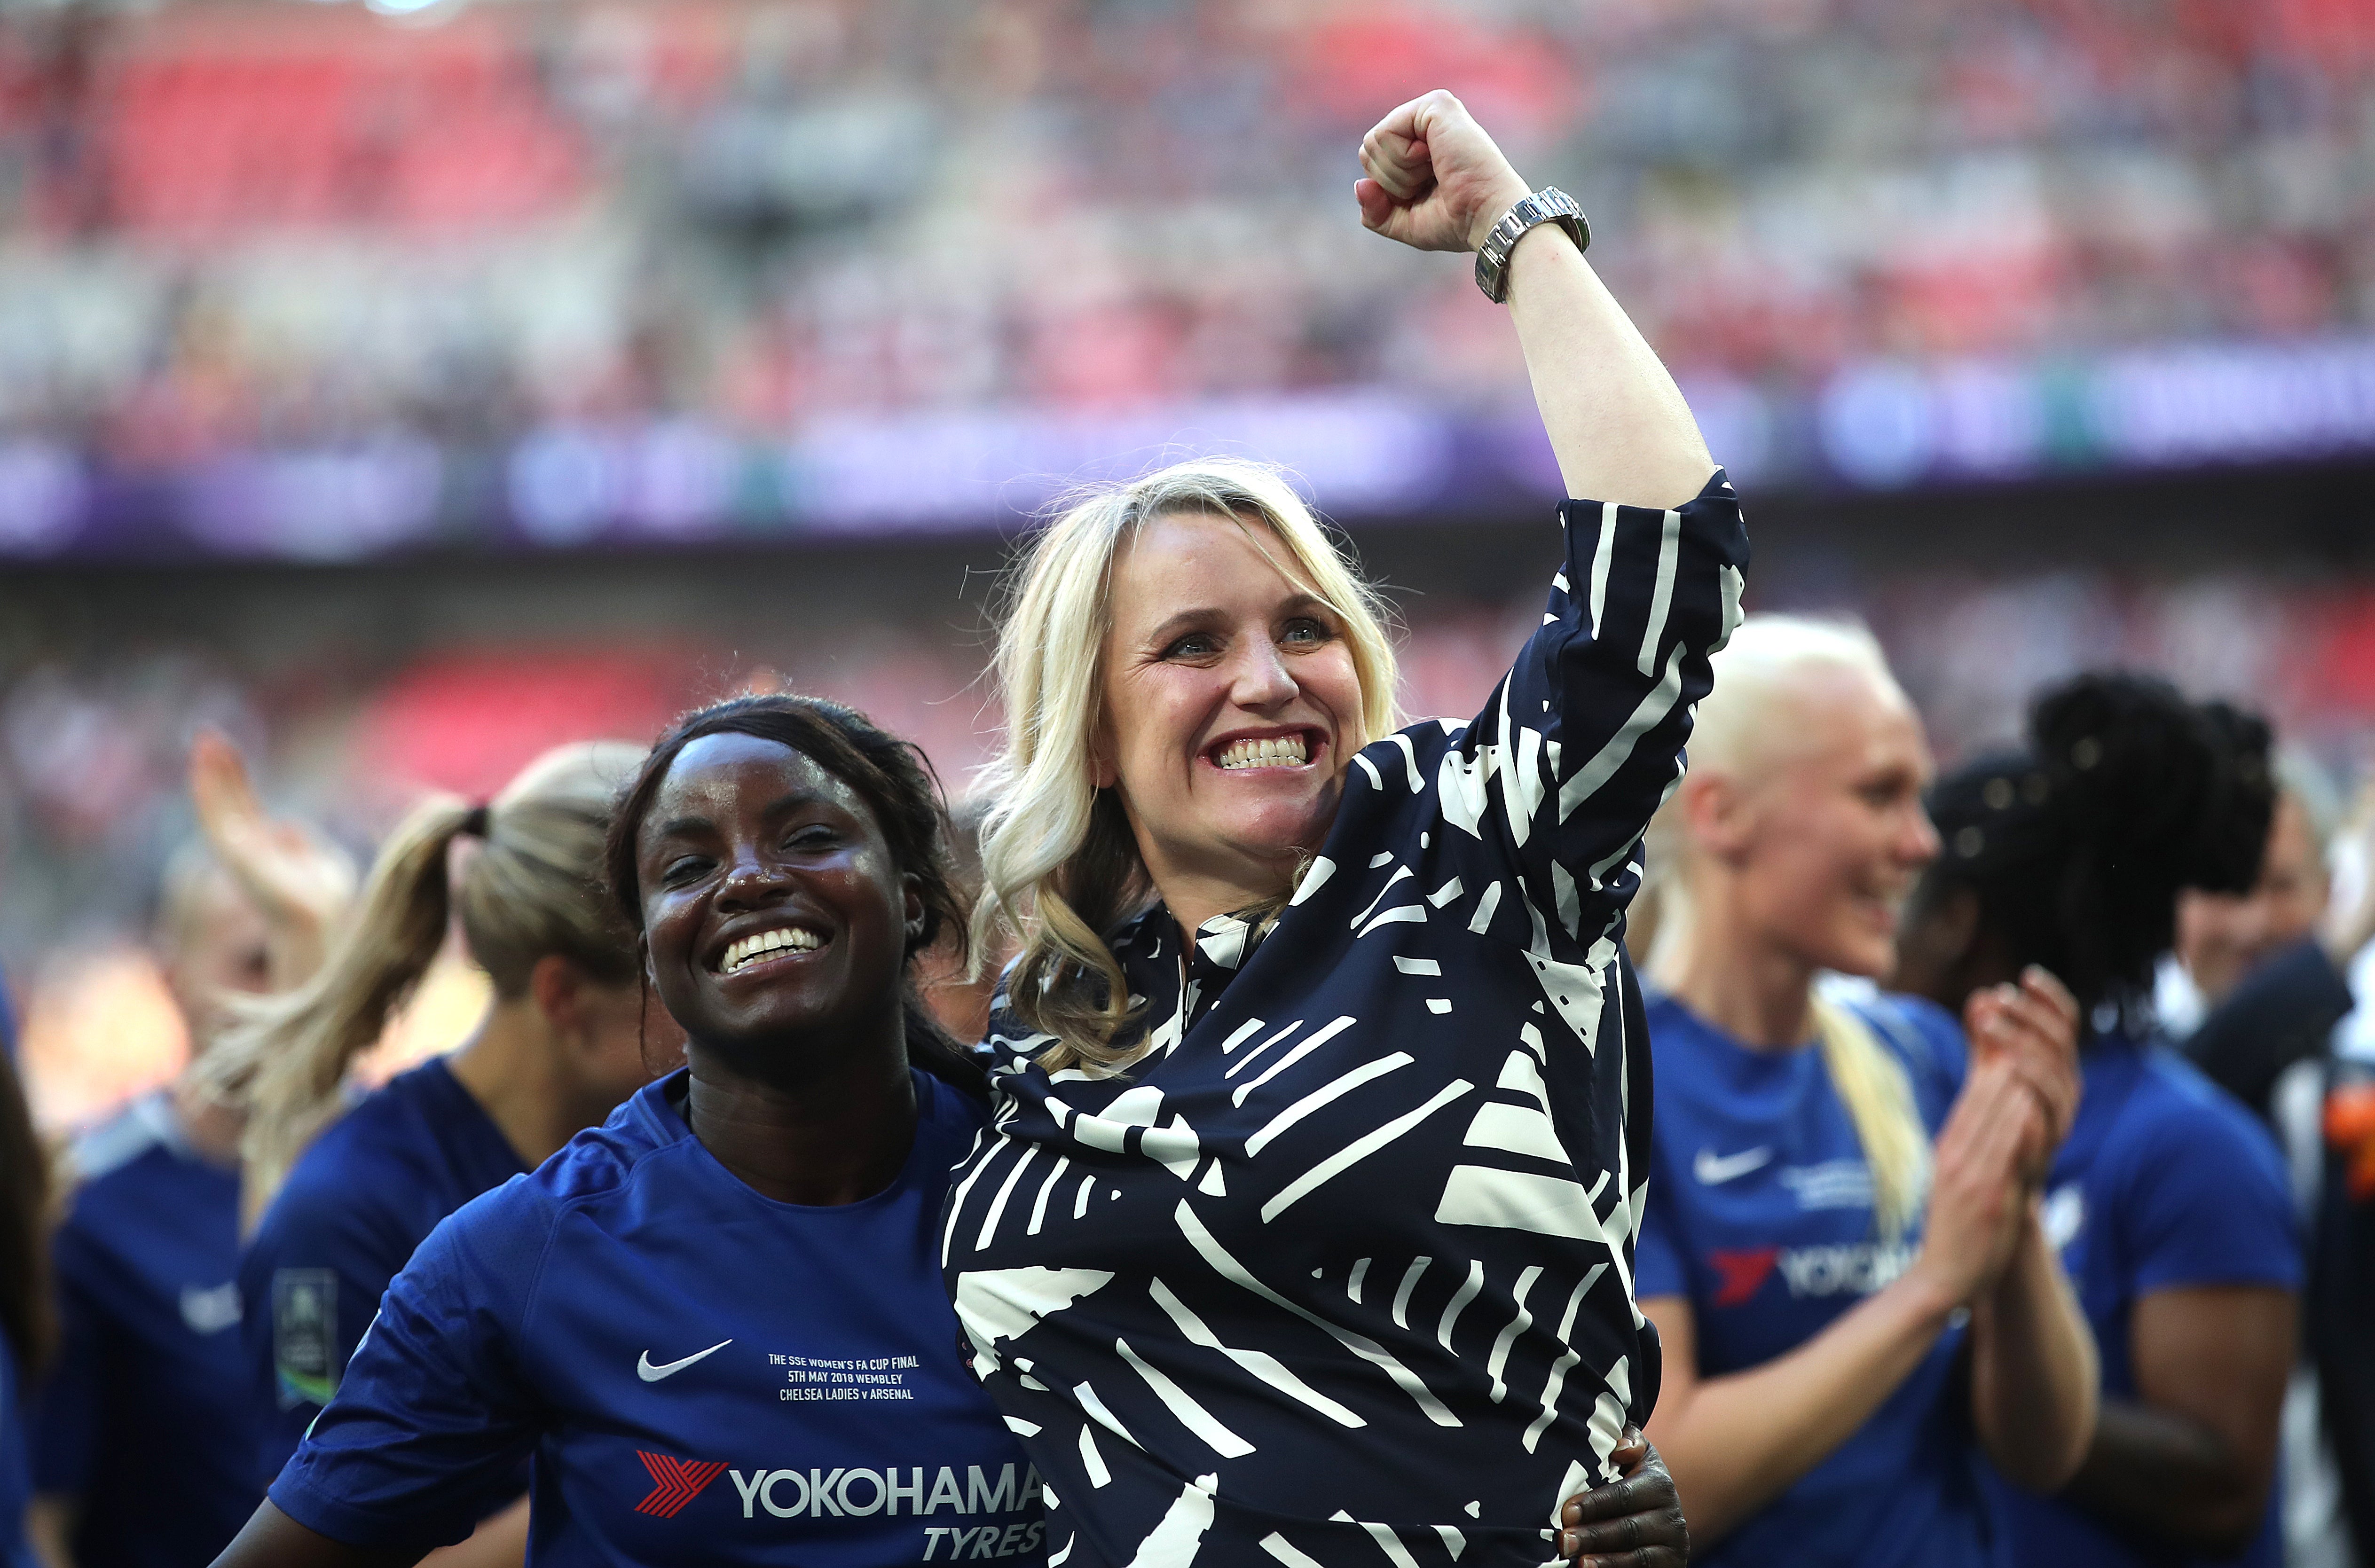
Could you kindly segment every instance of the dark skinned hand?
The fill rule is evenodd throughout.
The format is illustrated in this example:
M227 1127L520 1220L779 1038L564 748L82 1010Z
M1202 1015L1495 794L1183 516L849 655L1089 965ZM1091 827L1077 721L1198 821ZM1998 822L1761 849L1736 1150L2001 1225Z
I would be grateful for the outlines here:
M1660 1457L1637 1427L1627 1425L1610 1458L1625 1473L1624 1480L1567 1498L1560 1509L1559 1555L1581 1568L1684 1568L1688 1557L1688 1533L1675 1485Z

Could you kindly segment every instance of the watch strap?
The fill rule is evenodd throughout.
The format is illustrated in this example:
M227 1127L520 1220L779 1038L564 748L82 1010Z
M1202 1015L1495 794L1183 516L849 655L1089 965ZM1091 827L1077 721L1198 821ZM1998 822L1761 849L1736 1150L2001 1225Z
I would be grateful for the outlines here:
M1573 198L1555 187L1546 186L1516 202L1488 233L1477 251L1474 275L1478 288L1495 303L1506 302L1507 291L1507 265L1518 241L1543 222L1555 222L1568 233L1579 251L1587 251L1591 239L1587 218Z

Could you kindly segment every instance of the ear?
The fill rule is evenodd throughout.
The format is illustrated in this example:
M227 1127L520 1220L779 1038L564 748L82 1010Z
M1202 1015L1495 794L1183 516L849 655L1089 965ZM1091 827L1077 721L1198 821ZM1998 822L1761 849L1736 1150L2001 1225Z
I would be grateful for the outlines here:
M1089 770L1093 787L1100 790L1112 787L1118 782L1118 770L1113 757L1112 727L1106 717L1101 713L1091 737L1089 748Z
M911 873L902 875L904 901L903 919L908 946L912 949L920 943L928 922L928 914L921 892L919 879Z
M1734 858L1744 847L1750 835L1751 813L1747 792L1731 775L1712 769L1688 772L1678 791L1678 803L1691 841L1709 855L1725 859Z
M558 954L548 954L537 960L529 977L529 995L556 1034L565 1038L573 1037L585 1025L585 975L573 961Z

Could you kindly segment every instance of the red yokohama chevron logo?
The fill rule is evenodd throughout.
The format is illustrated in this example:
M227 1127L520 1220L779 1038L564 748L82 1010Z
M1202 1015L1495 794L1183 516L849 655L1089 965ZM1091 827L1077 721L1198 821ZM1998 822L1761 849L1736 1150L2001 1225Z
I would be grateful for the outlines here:
M1769 1277L1781 1253L1778 1246L1730 1251L1719 1250L1710 1252L1707 1257L1721 1278L1711 1304L1722 1307L1742 1305L1753 1298Z
M655 1484L653 1491L635 1506L637 1513L662 1518L673 1517L728 1468L726 1461L692 1461L640 1450L636 1451Z

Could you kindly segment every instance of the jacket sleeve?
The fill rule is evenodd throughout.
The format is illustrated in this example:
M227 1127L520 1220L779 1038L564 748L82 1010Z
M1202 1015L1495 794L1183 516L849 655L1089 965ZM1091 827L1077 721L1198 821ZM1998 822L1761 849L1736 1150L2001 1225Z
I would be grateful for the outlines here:
M1576 500L1560 507L1566 552L1540 624L1485 706L1443 760L1440 788L1443 814L1511 875L1521 898L1499 902L1483 916L1495 930L1547 957L1568 945L1614 941L1624 910L1638 885L1640 842L1649 819L1679 778L1694 706L1711 688L1710 658L1737 625L1749 543L1731 482L1719 469L1694 501L1664 512Z

